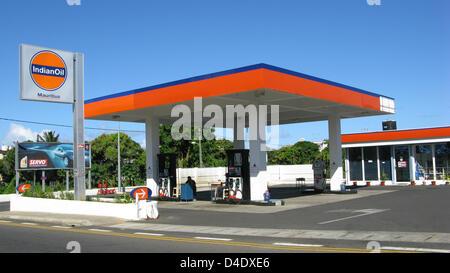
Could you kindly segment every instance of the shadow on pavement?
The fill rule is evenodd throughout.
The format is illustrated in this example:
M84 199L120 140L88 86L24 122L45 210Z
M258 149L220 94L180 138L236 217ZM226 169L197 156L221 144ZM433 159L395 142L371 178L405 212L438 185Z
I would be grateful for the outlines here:
M297 188L295 186L287 185L289 186L281 185L273 186L269 187L270 193L270 199L285 199L298 197L305 196L309 196L319 194L315 192L312 185L307 187L303 189ZM206 201L211 201L211 190L203 190L197 192L197 200Z

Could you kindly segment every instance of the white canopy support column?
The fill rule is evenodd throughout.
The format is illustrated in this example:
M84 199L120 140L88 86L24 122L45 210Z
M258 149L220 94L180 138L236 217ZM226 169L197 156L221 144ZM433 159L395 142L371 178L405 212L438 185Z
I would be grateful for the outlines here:
M159 168L157 155L159 154L159 147L160 143L159 138L159 122L158 118L152 117L148 117L145 122L146 136L146 175L147 187L151 189L152 193L152 197L159 197L159 188L157 182L159 178L158 169Z
M343 181L342 155L341 129L340 115L330 115L328 120L329 138L330 163L330 187L331 191L340 191L340 186Z
M234 119L233 138L233 148L236 149L245 149L245 141L244 126L243 126L240 128L239 129L238 122L239 117Z
M249 140L249 146L250 150L249 154L250 160L250 190L251 192L250 197L251 201L259 201L264 200L264 193L268 187L267 162L266 150L265 130L260 130L260 137L255 140Z

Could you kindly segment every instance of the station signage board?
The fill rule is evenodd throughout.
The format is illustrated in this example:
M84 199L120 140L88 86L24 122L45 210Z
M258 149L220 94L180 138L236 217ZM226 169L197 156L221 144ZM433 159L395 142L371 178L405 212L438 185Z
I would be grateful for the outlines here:
M62 162L65 165L62 168L73 169L74 177L74 196L76 200L85 200L85 170L86 154L84 146L78 146L84 142L84 56L82 53L66 51L24 44L19 44L19 92L21 100L62 103L73 104L73 123L74 141L71 156L68 154L64 155ZM62 167L55 166L55 162L61 163L61 160L53 160L57 157L52 157L50 152L45 152L49 157L35 158L21 157L19 166L16 153L16 184L19 178L18 171L23 168L56 169L60 169Z
M23 44L19 45L20 87L20 99L25 100L40 101L62 103L74 103L74 53L70 52Z

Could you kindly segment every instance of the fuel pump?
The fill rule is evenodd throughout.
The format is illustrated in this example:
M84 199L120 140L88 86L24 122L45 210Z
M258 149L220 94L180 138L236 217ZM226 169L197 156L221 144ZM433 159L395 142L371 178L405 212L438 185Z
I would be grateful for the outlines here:
M159 184L158 182L159 189L159 194L160 198L168 198L173 197L173 189L177 186L176 173L176 154L158 154L159 176Z
M314 191L317 192L323 192L326 188L326 165L325 161L318 159L313 162L314 183Z
M243 149L237 149L233 150L226 150L228 163L224 195L224 199L233 200L250 200L250 180L249 157L249 150Z

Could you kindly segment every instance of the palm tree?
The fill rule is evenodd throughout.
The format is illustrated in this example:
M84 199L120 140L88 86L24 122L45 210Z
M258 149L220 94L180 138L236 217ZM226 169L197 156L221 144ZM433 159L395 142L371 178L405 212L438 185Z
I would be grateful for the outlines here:
M37 142L59 142L59 136L61 136L54 131L44 131L42 135L42 136L38 134L37 137Z

